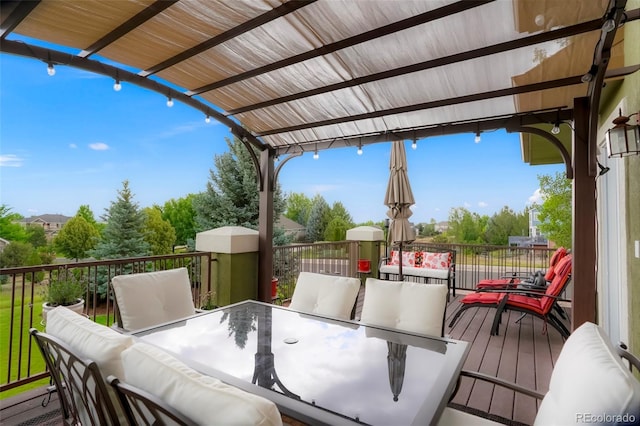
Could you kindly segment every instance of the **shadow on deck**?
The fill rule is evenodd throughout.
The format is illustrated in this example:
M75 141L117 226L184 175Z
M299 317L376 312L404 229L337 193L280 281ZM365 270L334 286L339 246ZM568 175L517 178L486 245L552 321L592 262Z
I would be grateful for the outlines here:
M551 373L564 341L558 332L550 326L545 333L545 325L543 321L528 314L519 320L520 312L504 312L499 336L490 336L490 330L496 309L473 308L466 311L452 328L445 326L445 334L452 339L464 340L471 343L471 350L464 366L466 370L477 371L502 378L543 393L547 391ZM500 388L464 377L452 403L463 407L472 412L478 410L490 414L489 418L500 422L518 424L532 424L539 404L535 399ZM56 394L45 408L41 405L47 389L40 388L0 402L0 419L3 425L63 425L59 412L59 404ZM447 306L446 317L447 325L459 305L459 293ZM364 293L361 289L356 308L356 318L358 320L362 307ZM300 424L294 421L290 423L285 420L285 424Z

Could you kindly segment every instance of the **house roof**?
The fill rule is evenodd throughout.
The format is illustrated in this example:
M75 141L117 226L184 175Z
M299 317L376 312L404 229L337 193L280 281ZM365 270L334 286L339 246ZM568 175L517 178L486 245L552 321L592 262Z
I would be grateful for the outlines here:
M44 215L33 216L23 219L23 223L41 222L46 223L65 223L72 218L64 215L56 214L42 214Z
M622 31L616 30L621 21L638 19L638 11L624 12L626 0L564 0L462 1L441 0L361 1L317 0L299 1L212 0L168 1L138 0L112 2L85 0L81 1L54 1L2 2L1 51L36 58L54 66L71 65L143 86L188 104L229 126L236 137L261 149L292 155L323 149L462 132L477 133L498 128L516 129L523 125L539 125L549 130L556 122L572 119L573 98L587 96L597 106L605 73L613 79L638 68L622 68ZM36 40L52 43L60 48L40 48ZM526 147L525 160L535 160Z

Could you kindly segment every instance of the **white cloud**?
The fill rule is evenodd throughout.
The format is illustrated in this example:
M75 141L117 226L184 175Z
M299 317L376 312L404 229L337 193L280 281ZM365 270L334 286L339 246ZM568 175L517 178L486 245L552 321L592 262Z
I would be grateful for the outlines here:
M23 158L21 158L13 154L9 154L5 155L0 155L0 167L21 167L24 161Z
M97 143L93 143L89 144L89 148L93 150L100 151L108 150L109 148L110 147L106 144L101 142L95 142Z
M541 204L543 200L542 192L541 192L540 188L539 188L534 191L534 192L528 199L528 204Z
M484 202L485 201L480 201L478 204L479 207L483 208L488 206L488 203Z
M74 143L70 143L69 146L69 148L74 149L78 148L76 147L78 146Z

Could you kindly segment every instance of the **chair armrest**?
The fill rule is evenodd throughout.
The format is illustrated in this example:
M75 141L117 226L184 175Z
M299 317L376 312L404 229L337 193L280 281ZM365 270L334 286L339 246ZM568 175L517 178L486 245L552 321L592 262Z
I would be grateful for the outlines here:
M482 373L471 371L465 370L461 370L461 376L481 380L510 389L519 393L533 397L537 399L542 400L545 395L539 392L529 388L526 388L522 386L512 382Z

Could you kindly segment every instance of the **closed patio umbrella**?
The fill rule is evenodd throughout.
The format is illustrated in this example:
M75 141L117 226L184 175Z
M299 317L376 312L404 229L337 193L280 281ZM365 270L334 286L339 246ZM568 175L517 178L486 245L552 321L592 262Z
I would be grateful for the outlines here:
M384 204L389 207L387 215L392 221L389 228L388 235L388 240L391 245L398 245L399 249L399 280L403 281L402 266L402 244L414 242L415 238L415 233L408 219L412 214L410 207L415 203L414 198L408 178L406 154L404 141L400 140L392 143L392 147L390 163L390 173L389 180L385 196Z
M407 345L387 341L388 351L387 362L388 360L388 369L390 385L393 396L393 400L397 402L402 389L404 379L406 362L406 357Z

